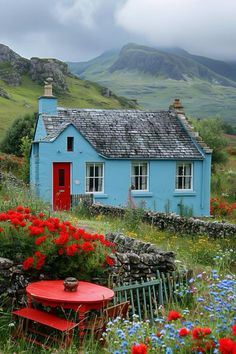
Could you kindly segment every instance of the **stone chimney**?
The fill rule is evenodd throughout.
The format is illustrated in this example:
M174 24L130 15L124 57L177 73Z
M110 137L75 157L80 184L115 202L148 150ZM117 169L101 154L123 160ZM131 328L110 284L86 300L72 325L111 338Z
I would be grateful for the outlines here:
M45 84L44 87L44 96L49 97L53 97L52 88L52 84L53 80L50 76L49 79L48 77L44 83Z
M57 100L55 96L53 96L52 87L53 78L47 78L44 83L44 92L43 96L39 97L38 102L38 113L40 114L57 115Z
M181 102L180 99L177 98L173 100L175 101L170 105L170 109L173 110L174 110L178 113L183 113L183 108L185 107L183 107Z

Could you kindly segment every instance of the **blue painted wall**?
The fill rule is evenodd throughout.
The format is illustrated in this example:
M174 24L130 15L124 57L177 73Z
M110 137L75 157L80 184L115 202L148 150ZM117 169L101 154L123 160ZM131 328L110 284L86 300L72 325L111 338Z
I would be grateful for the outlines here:
M34 143L31 155L31 184L39 196L50 203L52 203L52 170L53 162L71 162L71 194L81 194L85 193L85 185L86 163L91 162L104 162L104 193L94 193L95 201L104 204L120 206L127 205L130 184L131 164L131 160L108 160L100 157L94 149L72 125L71 125L59 135L55 141L49 143L45 142ZM132 199L137 206L144 203L146 208L158 211L180 213L181 208L188 212L192 212L194 216L209 216L211 154L207 154L204 160L193 161L193 191L179 192L175 191L176 161L167 160L163 161L159 160L155 160L149 161L149 192L143 192L132 191ZM74 137L74 152L67 152L67 136ZM38 132L43 128L39 125ZM34 146L38 144L38 148Z

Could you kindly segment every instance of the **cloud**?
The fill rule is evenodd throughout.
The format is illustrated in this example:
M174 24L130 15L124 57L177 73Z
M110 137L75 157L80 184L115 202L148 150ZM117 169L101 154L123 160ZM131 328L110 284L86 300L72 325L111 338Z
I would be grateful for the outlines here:
M64 25L73 24L75 25L79 23L79 24L88 28L93 28L95 24L95 16L96 12L101 5L102 7L103 0L65 0L63 1L58 1L56 5L54 11L54 15L56 19Z
M184 0L0 0L0 42L9 46L21 55L28 58L33 56L46 57L53 57L63 60L78 61L87 60L113 48L119 48L130 42L155 46L178 46L198 54L221 58L236 58L236 28L235 24L236 4L235 0Z
M235 0L226 0L223 2L219 0L132 0L127 0L118 10L116 14L116 22L128 32L144 36L149 43L156 46L178 46L199 53L222 57L234 56L236 59L236 49L234 45L236 38L236 28L235 24L236 6Z

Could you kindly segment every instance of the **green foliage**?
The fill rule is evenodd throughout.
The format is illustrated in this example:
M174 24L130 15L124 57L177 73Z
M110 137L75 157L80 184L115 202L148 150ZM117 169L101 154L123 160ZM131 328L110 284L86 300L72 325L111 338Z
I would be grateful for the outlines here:
M236 127L235 127L230 124L226 122L224 122L222 126L224 133L229 134L236 135Z
M29 183L30 171L30 155L31 143L31 139L27 136L25 136L21 138L21 141L20 150L23 157L23 164L21 170L21 176L22 180L26 183Z
M0 153L0 170L3 172L9 172L15 175L16 176L20 176L20 173L22 165L22 159L14 155L4 154L5 153Z
M142 221L144 214L144 208L140 207L134 207L128 206L125 210L125 212L123 218L123 222L126 229L127 230L131 232L136 232L140 229Z
M24 205L30 208L31 212L34 214L41 212L43 212L47 215L51 214L50 213L50 206L45 202L38 198L23 182L18 180L11 174L6 174L2 184L2 188L0 192L0 209L2 213L10 209L15 209L19 205Z
M33 131L35 122L35 117L34 115L26 114L26 115L15 120L10 128L7 130L6 135L2 142L0 146L1 151L8 154L13 154L17 156L22 156L22 153L24 153L25 147L22 146L23 150L21 150L22 141L22 137L23 138L27 136L31 141L33 135Z
M185 205L184 204L182 199L181 199L178 205L179 211L179 215L183 217L192 217L193 213L193 209L192 208Z
M14 120L27 114L32 115L37 111L37 99L43 92L43 86L34 81L32 81L28 75L23 75L20 86L9 86L0 80L0 87L9 96L9 100L0 96L0 139L3 139L7 129L11 126ZM66 83L68 87L68 92L59 94L57 95L60 106L71 107L111 109L133 108L134 106L132 100L126 100L115 96L107 97L101 95L101 86L92 82L81 80L71 76L66 77ZM24 135L30 136L28 133Z
M196 129L199 133L202 138L211 149L213 149L212 159L212 163L214 164L218 164L225 163L227 160L227 155L224 151L223 149L227 146L227 141L223 134L223 122L221 119L217 118L206 118L208 119L198 120L192 120L192 122Z

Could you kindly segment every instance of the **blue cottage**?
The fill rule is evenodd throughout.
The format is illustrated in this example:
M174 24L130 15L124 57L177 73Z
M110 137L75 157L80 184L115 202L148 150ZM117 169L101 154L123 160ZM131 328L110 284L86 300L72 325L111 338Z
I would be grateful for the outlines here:
M147 209L163 212L173 212L179 214L184 211L195 216L209 216L211 160L211 151L189 125L183 113L175 109L157 112L148 112L136 110L69 109L57 107L57 100L52 94L52 84L49 80L45 86L44 96L39 98L39 112L31 151L30 164L30 183L37 195L52 205L53 209L61 209L65 210L70 208L71 196L78 195L91 194L95 203L117 206L126 206L131 197L133 203L137 206L143 206Z

